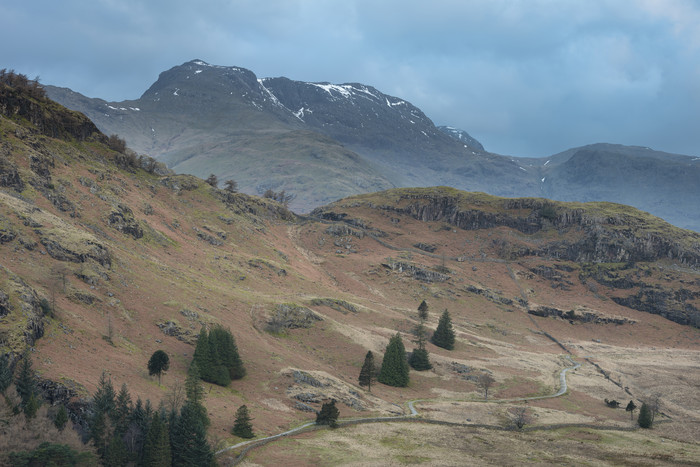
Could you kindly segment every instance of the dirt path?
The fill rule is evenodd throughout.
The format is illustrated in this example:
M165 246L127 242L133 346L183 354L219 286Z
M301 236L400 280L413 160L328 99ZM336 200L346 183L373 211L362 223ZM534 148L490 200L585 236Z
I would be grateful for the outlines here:
M316 425L314 421L308 423L281 433L263 438L248 441L244 441L222 449L215 453L217 456L232 450L239 448L244 448L243 452L236 458L234 465L241 461L249 450L255 447L264 445L277 439L300 432ZM567 357L573 365L562 369L559 375L560 379L560 388L555 394L543 396L509 399L500 399L496 402L510 402L545 399L558 397L566 393L568 389L566 381L566 373L571 370L575 370L581 366L581 363L575 363L568 354ZM342 420L345 422L362 423L391 422L399 420L405 420L409 417L417 417L420 415L414 404L429 401L432 399L419 399L408 402L408 407L411 415L405 416L379 417L373 417Z

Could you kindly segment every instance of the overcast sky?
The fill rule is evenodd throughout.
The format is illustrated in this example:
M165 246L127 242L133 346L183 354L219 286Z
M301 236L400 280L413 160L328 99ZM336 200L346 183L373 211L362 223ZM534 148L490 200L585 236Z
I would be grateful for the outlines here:
M664 151L700 155L700 2L693 0L419 0L42 0L2 0L0 8L0 68L14 69L46 84L68 87L85 95L115 101L138 98L164 70L196 58L212 64L249 68L259 77L283 76L302 81L360 82L407 100L420 108L438 125L449 125L466 130L492 152L520 156L545 156L588 143L606 142L645 146Z

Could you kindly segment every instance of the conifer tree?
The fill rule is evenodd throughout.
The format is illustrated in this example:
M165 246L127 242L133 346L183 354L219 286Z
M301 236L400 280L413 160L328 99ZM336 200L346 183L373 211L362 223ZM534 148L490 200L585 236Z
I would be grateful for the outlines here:
M129 417L132 410L132 404L130 395L126 383L123 383L118 394L117 395L115 401L115 406L111 414L111 418L115 428L115 432L122 436L126 431L129 424Z
M652 424L652 413L648 405L644 401L639 411L638 421L638 425L642 428L651 428Z
M633 420L633 414L637 407L631 399L625 410L629 412L630 414L630 419Z
M171 464L171 457L170 434L166 424L159 413L154 413L148 429L144 446L143 465L150 467L169 467Z
M331 398L330 402L323 403L321 410L317 415L316 422L317 425L328 425L332 428L337 428L337 420L339 416L339 411L335 405L335 400Z
M400 334L398 333L392 337L386 349L378 379L378 381L389 386L404 387L408 385L409 379L409 369L406 357L405 349Z
M13 376L9 364L9 358L5 355L0 356L0 394L4 394L8 387L11 385Z
M206 440L206 429L202 423L198 408L188 401L182 408L180 415L177 419L171 431L171 445L172 465L181 466L210 466L214 464L214 459L213 454Z
M35 417L40 405L38 398L34 392L32 392L29 397L28 401L24 405L23 410L27 419L30 419Z
M105 449L103 459L103 463L105 467L122 467L126 465L128 458L127 450L124 442L121 437L116 434L113 434L110 439L109 443Z
M189 410L194 410L199 414L199 418L205 430L207 429L210 423L206 410L203 404L205 395L198 373L198 369L196 362L192 361L185 384L185 388L187 396L186 403L190 405Z
M236 417L232 431L233 434L242 438L252 438L255 436L253 432L251 420L248 409L246 405L242 405L236 412Z
M427 350L419 348L413 350L409 358L408 362L410 367L418 371L422 371L429 370L433 367L429 360L429 355Z
M54 425L59 431L63 431L68 421L68 415L65 406L61 404L54 418Z
M375 371L375 367L374 356L372 352L368 351L365 357L365 359L359 375L359 382L358 380L360 386L366 386L371 393L371 385L372 381L376 378Z
M455 343L455 334L452 328L451 319L448 311L446 309L441 316L436 329L431 339L432 343L437 346L449 350L453 350Z
M418 309L419 314L419 318L422 322L423 321L427 320L428 316L428 312L429 308L425 300L423 300L419 306Z
M214 363L211 353L211 347L209 344L209 336L206 328L202 327L197 342L193 356L193 362L196 362L199 372L199 377L205 381L211 381L212 377Z
M216 326L210 331L209 339L214 342L214 354L221 365L227 369L231 380L239 379L245 376L246 372L241 358L239 354L238 349L231 331L220 326Z
M36 385L31 358L28 348L23 354L23 356L19 364L19 370L15 384L17 393L21 400L22 409L27 404L32 394L35 394L36 390Z

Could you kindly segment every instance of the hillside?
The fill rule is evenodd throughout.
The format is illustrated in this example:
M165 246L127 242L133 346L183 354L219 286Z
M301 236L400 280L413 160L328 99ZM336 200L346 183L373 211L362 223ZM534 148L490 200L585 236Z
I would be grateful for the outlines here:
M149 399L156 405L184 380L200 327L221 324L233 332L248 374L225 388L207 383L205 404L211 420L209 441L221 449L241 440L230 434L234 411L244 403L250 408L257 437L275 434L311 420L325 399L336 398L342 418L395 415L408 411L406 403L414 399L422 418L450 423L504 426L509 410L523 405L512 398L555 394L561 369L572 365L565 355L584 365L569 375L569 389L562 397L528 401L533 427L572 422L592 426L582 440L600 450L597 460L615 452L621 437L594 427L630 427L629 413L605 407L603 399L639 400L661 393L660 423L650 432L633 432L645 449L660 450L669 462L698 462L697 423L700 419L699 376L700 234L678 228L630 207L607 203L565 203L536 198L503 198L446 188L398 189L346 198L299 217L273 201L218 189L191 175L157 175L146 163L108 146L109 140L81 115L5 84L0 95L0 352L17 356L28 344L47 399L67 403L78 419L104 370L118 387L126 382L133 398ZM369 392L357 384L365 352L372 350L380 361L390 337L400 331L407 351L413 350L411 331L418 322L417 308L423 299L429 304L428 330L433 331L443 310L448 310L457 336L452 352L426 343L434 369L423 372L411 371L409 387L397 388L375 383ZM276 450L275 443L250 455L255 463L266 465L320 463L324 436L351 436L380 440L385 454L400 463L404 454L389 449L404 442L404 433L420 430L432 449L414 452L437 464L448 448L434 438L444 426L405 424L390 429L381 424L302 435L284 443L313 443L310 448ZM161 384L146 371L147 359L159 348L171 355L171 365ZM486 403L475 378L486 372L496 380ZM556 452L555 462L578 462L585 452ZM453 425L445 442L457 443L469 426ZM489 443L510 433L486 429L478 435ZM42 298L53 305L49 314L42 305ZM512 432L513 439L525 443L524 435ZM659 435L674 449L664 451ZM644 458L636 444L629 451ZM568 436L556 430L551 437Z
M216 66L196 59L166 70L139 99L119 102L88 98L68 89L46 86L49 97L70 108L87 114L105 134L120 134L135 151L153 156L178 173L190 173L205 179L212 172L222 180L234 178L244 193L262 195L268 188L294 194L290 209L302 213L344 197L396 187L423 187L441 185L509 197L535 196L567 201L606 201L632 205L684 228L700 231L700 213L694 201L700 197L700 158L665 153L640 147L600 144L571 149L550 157L532 159L498 155L487 152L480 143L463 130L436 126L420 109L405 100L361 83L330 84L294 81L287 78L258 78L252 71L237 67Z

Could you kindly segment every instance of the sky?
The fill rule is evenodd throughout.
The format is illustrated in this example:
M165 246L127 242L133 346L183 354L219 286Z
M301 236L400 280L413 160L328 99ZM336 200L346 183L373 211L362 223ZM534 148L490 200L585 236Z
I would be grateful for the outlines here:
M45 84L67 87L88 96L117 101L139 98L163 71L196 58L211 64L249 68L260 78L284 76L299 81L366 84L416 105L436 124L465 129L491 152L513 156L544 157L570 148L598 142L643 146L663 151L698 156L700 150L700 0L296 0L31 0L0 0L0 68L13 69Z

